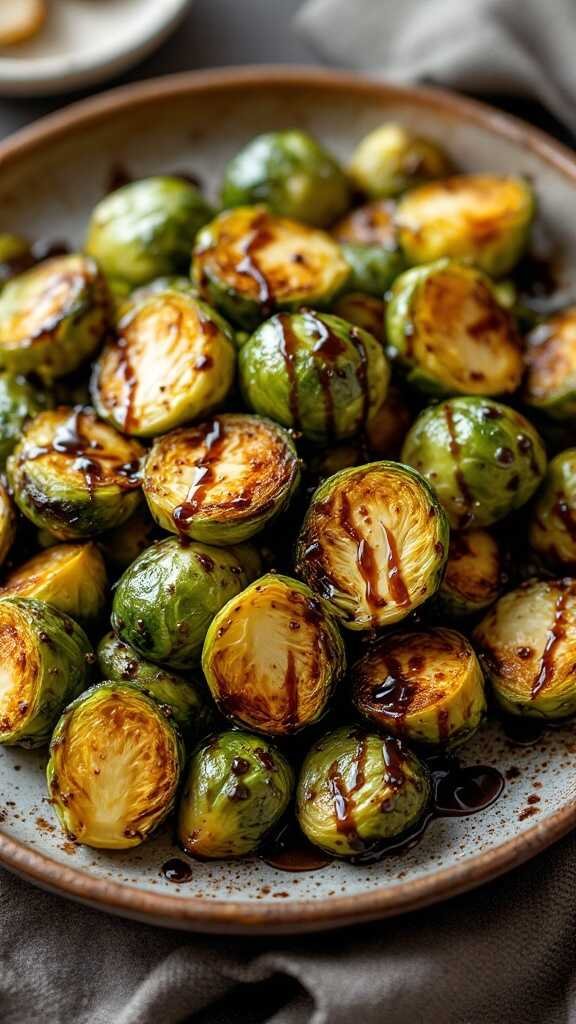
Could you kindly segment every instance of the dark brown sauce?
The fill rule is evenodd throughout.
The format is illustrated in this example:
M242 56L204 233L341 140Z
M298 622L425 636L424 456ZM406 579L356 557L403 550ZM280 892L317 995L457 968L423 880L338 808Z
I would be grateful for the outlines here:
M534 700L550 680L554 667L554 653L557 646L566 636L566 620L565 616L567 595L567 586L560 581L560 592L556 601L553 624L549 632L542 656L539 671L534 680L531 692L531 699Z
M279 330L281 354L285 365L289 385L288 404L294 427L298 428L300 424L300 418L297 375L295 363L299 342L293 330L289 314L281 314L275 319Z
M290 645L287 651L287 661L284 682L284 687L286 695L287 713L287 719L286 723L290 728L294 728L299 724L298 703L298 680L295 663L294 652Z
M168 881L175 884L190 882L193 876L192 866L180 858L171 858L162 865L161 872Z
M368 416L369 406L368 365L368 361L366 349L360 332L357 328L353 328L350 332L350 338L354 346L359 357L359 362L356 371L356 378L361 391L363 400L361 422L365 424Z
M319 340L314 346L313 354L322 358L316 360L316 365L323 396L326 420L326 433L331 436L335 434L335 423L334 400L332 385L336 371L333 365L339 355L345 352L345 346L339 337L330 331L328 327L318 318L311 314L305 314L305 318Z
M118 359L118 367L126 387L126 392L122 414L122 427L125 432L129 431L132 425L134 397L137 385L137 378L129 358L128 346L125 338L120 338L117 343Z
M216 419L197 428L198 433L202 432L202 439L204 446L204 452L195 462L196 477L188 491L184 502L173 510L172 517L178 530L185 530L189 520L196 514L201 507L207 491L215 479L214 466L220 457L225 438L219 420Z
M410 604L410 597L401 572L400 561L395 536L387 527L384 527L388 545L388 578L390 593L395 603L402 607Z
M464 528L469 525L472 517L472 510L474 502L473 497L467 484L460 466L455 466L454 471L454 477L464 504L468 509L460 515L460 526ZM461 447L456 435L455 425L453 415L453 409L447 402L444 406L444 415L449 437L449 451L456 460L461 452Z
M530 463L530 468L533 473L538 476L540 475L540 468L535 455L534 445L530 437L523 434L518 436L517 441L518 448L521 453L529 459Z
M353 523L351 505L347 494L343 491L341 496L340 515L340 524L346 533L356 545L356 562L365 585L365 597L367 605L372 612L376 609L385 606L386 601L378 592L379 571L377 561L372 548Z
M323 852L308 841L299 828L296 821L292 820L284 825L281 829L264 847L261 852L261 859L267 864L279 870L297 873L319 870L329 865L334 859L331 855Z
M394 720L399 724L403 722L410 708L414 696L418 686L390 667L394 674L387 675L383 682L374 689L371 698L378 706L378 710Z
M272 297L269 284L255 258L257 251L272 240L272 234L266 226L267 222L267 214L260 214L254 221L249 236L241 247L242 257L235 269L240 274L250 277L258 285L258 300L261 306L266 307L270 302Z

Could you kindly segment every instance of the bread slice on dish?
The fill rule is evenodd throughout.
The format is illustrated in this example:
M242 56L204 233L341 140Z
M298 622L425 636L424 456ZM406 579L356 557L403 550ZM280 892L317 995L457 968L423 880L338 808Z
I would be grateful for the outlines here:
M43 26L47 12L46 0L0 0L0 46L11 46L25 41L34 36Z

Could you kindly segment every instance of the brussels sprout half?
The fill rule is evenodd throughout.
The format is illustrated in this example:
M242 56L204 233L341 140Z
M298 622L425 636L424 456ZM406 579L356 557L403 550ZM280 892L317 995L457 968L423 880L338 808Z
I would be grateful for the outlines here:
M164 529L201 541L222 545L244 541L258 532L285 508L298 485L300 477L299 462L294 442L288 433L270 420L244 414L223 414L201 424L168 434L156 441L151 450L145 466L143 488L152 515Z
M5 561L13 545L16 535L17 524L15 508L9 495L4 485L0 481L0 565Z
M419 136L399 124L387 123L375 129L363 138L354 152L348 169L351 180L358 189L374 199L398 196L408 188L428 180L445 176L451 172L453 164L441 146L433 140Z
M374 725L401 738L425 744L455 746L468 739L484 718L486 711L483 675L474 651L464 636L454 630L440 627L410 632L394 633L380 640L352 667L353 701L360 714Z
M78 406L74 408L63 407L41 413L25 427L22 439L8 459L7 472L19 509L38 527L45 528L64 541L91 537L120 524L131 516L140 500L140 461L144 451L136 441L125 438L110 426L99 420L90 408Z
M145 437L153 436L208 413L225 398L233 383L236 350L233 332L221 318L204 303L181 291L167 290L154 293L147 299L136 302L124 312L119 324L116 339L106 346L94 368L91 387L94 404L99 414L125 433Z
M89 642L83 630L67 615L39 600L11 597L0 599L0 744L34 747L47 743L54 725L63 707L89 684L91 666L94 656Z
M396 219L400 243L410 264L429 263L443 257L467 260L494 277L506 274L515 266L526 246L535 210L534 196L529 183L522 178L490 175L461 175L423 185L409 192L399 201Z
M349 274L349 268L336 242L321 230L284 218L272 216L263 206L237 208L222 213L199 233L194 251L192 274L201 296L241 327L252 329L275 310L296 308L302 305L316 307L327 306L345 283Z
M225 605L215 617L206 635L202 656L202 667L212 694L219 708L226 716L258 732L273 735L289 735L315 722L323 715L334 688L345 668L345 650L337 626L306 586L288 577L271 574L262 577Z
M48 790L51 802L65 832L82 844L101 849L127 849L138 845L148 837L173 809L184 760L184 750L178 729L156 701L139 688L130 684L106 681L83 694L67 708L57 724L52 738L47 773Z
M424 410L418 417L406 437L402 452L403 461L414 467L428 479L447 513L451 526L460 529L490 525L526 503L535 491L544 475L546 467L546 456L543 443L533 426L515 410L491 400L474 397L453 398Z
M246 402L255 412L271 417L284 425L299 430L307 439L319 443L352 437L360 431L372 413L386 397L389 380L389 367L382 347L371 334L334 316L310 312L279 314L262 324L243 346L239 355L240 384Z
M332 311L336 316L370 333L380 341L384 336L385 304L382 299L362 292L348 292L342 295L334 305Z
M414 268L401 275L393 285L386 312L386 329L389 355L399 363L409 384L419 390L441 396L453 394L496 395L514 392L519 386L523 372L523 360L519 336L512 316L498 302L489 279L481 271L453 261L441 260L429 266Z
M325 481L314 494L298 540L297 571L332 612L351 630L363 630L390 625L404 618L436 592L440 583L448 551L449 530L446 517L432 489L417 472L398 463L382 461L342 471Z
M194 185L179 178L159 176L140 180L124 186L105 197L96 207L91 217L85 246L87 253L96 260L105 274L114 279L128 282L134 286L145 284L154 278L186 272L192 247L197 232L213 215L213 211Z
M177 669L189 669L199 661L206 632L216 612L261 572L259 555L249 545L224 549L196 543L184 546L175 538L169 538L150 547L131 564L121 578L115 591L112 614L112 626L117 635L150 661L162 663Z
M324 736L312 747L304 761L297 787L297 815L301 829L312 843L338 857L347 857L376 852L418 822L426 810L431 794L430 782L425 766L395 737L383 736L357 728L343 727Z
M107 680L130 682L144 690L161 704L165 713L169 710L186 739L197 739L211 728L214 715L198 683L145 660L136 650L118 638L114 633L110 632L101 639L97 649L98 664L102 677Z
M573 569L576 568L576 448L571 448L555 456L549 464L546 477L532 509L530 524L530 544L534 550L553 566Z
M525 354L527 369L522 397L526 405L542 411L554 419L576 423L576 306L567 309L537 326L528 334Z
M448 559L444 576L435 599L436 607L448 616L458 618L479 612L494 603L500 595L505 586L507 579L504 567L504 557L503 552L496 538L484 529L473 529L465 533L459 532L451 532Z
M529 581L499 599L475 630L473 638L497 702L508 714L532 718L563 719L576 713L576 676L574 672L576 625L576 580L569 578L545 581Z
M394 219L394 207L390 202L379 201L368 204L354 210L339 222L332 230L333 235L341 244L344 257L349 265L350 273L346 286L347 290L363 292L380 298L405 267L405 261L397 240Z
M105 285L94 261L82 255L67 255L49 259L9 281L0 293L0 369L16 373L34 372L49 381L72 372L94 353L101 341L109 322L109 299Z
M208 739L193 753L185 779L178 817L178 840L187 854L204 858L226 858L242 856L255 850L265 836L283 815L289 803L294 782L292 769L284 757L264 738L237 730L220 733Z
M98 619L105 607L107 596L107 575L103 558L95 543L81 544L57 544L34 556L8 574L0 591L0 598L8 596L31 598L41 600L81 622L88 622Z
M0 469L4 469L8 457L16 445L21 436L26 421L50 406L51 402L49 395L39 390L21 376L1 372L0 377Z
M347 209L349 202L349 190L346 176L334 158L309 134L297 130L286 130L260 135L251 140L226 166L220 199L224 207L235 207L263 203L275 214L320 227L328 226Z

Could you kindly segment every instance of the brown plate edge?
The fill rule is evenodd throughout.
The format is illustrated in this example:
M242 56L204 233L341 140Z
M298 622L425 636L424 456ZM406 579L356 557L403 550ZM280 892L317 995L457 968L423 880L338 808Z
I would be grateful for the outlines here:
M571 802L552 815L501 846L426 877L365 893L314 901L250 905L241 902L163 895L101 879L56 861L0 832L0 862L18 875L60 895L66 895L98 909L165 926L206 932L234 934L290 934L347 926L412 911L462 893L524 863L569 832L576 824L576 802ZM123 87L77 103L24 128L0 144L0 170L76 131L114 115L180 95L245 88L278 87L363 93L386 101L432 107L472 122L534 152L576 184L576 158L570 150L534 127L481 103L438 89L400 87L346 72L298 67L258 65L179 74Z

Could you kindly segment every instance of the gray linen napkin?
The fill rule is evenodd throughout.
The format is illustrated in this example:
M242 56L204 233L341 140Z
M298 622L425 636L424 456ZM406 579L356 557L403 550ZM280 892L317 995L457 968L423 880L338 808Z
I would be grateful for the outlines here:
M472 92L501 93L533 97L548 106L562 122L576 130L576 0L307 0L296 18L298 30L328 62L356 68L377 70L394 82L409 83L423 80Z

